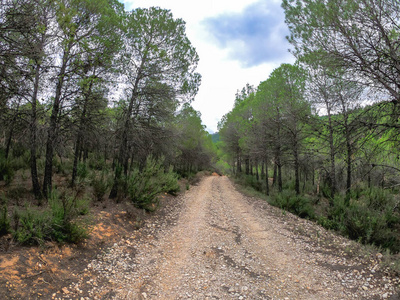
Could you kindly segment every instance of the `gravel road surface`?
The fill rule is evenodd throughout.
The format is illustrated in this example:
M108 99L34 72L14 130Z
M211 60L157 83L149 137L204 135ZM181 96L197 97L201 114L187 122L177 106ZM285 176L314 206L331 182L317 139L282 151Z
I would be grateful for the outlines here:
M87 266L81 280L70 284L52 298L91 299L398 299L397 288L400 280L391 276L379 266L380 255L359 255L360 247L355 243L325 230L317 225L270 206L263 200L247 197L238 192L227 177L210 176L205 178L196 186L177 198L175 204L170 206L163 217L148 221L143 228L122 240L101 254Z

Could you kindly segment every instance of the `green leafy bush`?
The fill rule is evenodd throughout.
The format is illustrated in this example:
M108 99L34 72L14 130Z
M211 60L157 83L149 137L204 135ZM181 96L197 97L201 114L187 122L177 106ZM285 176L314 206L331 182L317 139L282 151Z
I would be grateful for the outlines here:
M255 176L251 175L240 174L236 179L236 182L242 185L250 187L256 190L257 191L262 191L263 187L263 183L261 180L257 180Z
M394 252L400 251L400 242L394 228L399 225L400 219L398 214L394 210L396 205L394 200L390 193L381 189L375 188L363 191L359 196L358 200L352 199L347 206L344 195L337 195L333 201L333 205L329 210L327 218L320 218L320 224L330 229L336 230L352 239L357 240L366 244L372 244L386 248Z
M3 194L2 197L0 199L1 202L0 203L1 204L0 211L0 236L8 234L10 230L10 220L8 216L7 203L6 199Z
M14 226L13 236L16 241L24 245L38 245L42 244L47 239L51 239L53 230L51 224L52 224L51 215L48 211L40 211L36 209L29 207L25 207L25 209L16 209L14 212L13 217L15 225Z
M14 169L12 170L29 169L30 167L30 155L29 151L25 151L21 156L13 157L10 161L10 166Z
M14 229L13 233L14 237L19 243L27 245L41 245L44 241L49 240L60 242L68 242L77 243L87 237L87 228L80 222L76 220L77 216L88 212L89 204L87 198L78 198L73 195L59 194L57 190L53 190L48 200L48 206L44 209L39 209L26 206L25 209L16 209L13 216L14 222Z
M167 170L165 170L163 163L163 159L157 160L148 156L145 166L143 170L135 169L128 179L128 193L130 198L136 207L151 211L155 210L158 205L158 200L157 195L163 192L170 193L175 193L179 190L178 179L178 175L172 171L172 167Z
M55 156L53 159L53 167L56 173L61 174L62 174L66 175L72 167L68 162L70 161L68 160L62 161L61 159Z
M25 155L26 153L30 153L29 152L24 146L22 143L18 143L18 142L14 144L13 145L11 149L12 156L15 158L21 157Z
M107 176L105 172L102 172L100 176L96 175L95 171L94 173L93 171L91 178L91 185L93 188L93 195L97 201L101 201L111 184L110 178Z
M5 181L6 185L8 185L12 182L14 175L14 170L11 165L9 160L6 159L3 153L0 152L0 181Z
M85 163L79 162L77 166L77 176L78 178L83 179L87 178L88 174L89 174L87 166Z
M291 212L303 218L315 219L315 212L312 203L310 199L306 197L301 195L297 195L293 190L283 190L282 192L273 194L270 198L270 204L271 204L280 208Z
M94 155L89 155L88 164L88 165L91 169L98 170L103 170L107 168L107 166L106 162L103 157L101 158L99 158Z

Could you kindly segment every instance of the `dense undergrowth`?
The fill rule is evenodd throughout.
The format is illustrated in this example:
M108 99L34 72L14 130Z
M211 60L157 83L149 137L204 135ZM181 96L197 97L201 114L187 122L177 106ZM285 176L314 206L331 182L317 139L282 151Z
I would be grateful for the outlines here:
M69 178L72 171L72 165L71 160L66 159L62 161L58 159L54 160L56 182L48 198L36 200L32 198L31 191L26 186L26 182L29 182L29 159L20 159L13 157L7 160L0 158L0 173L3 182L0 187L0 236L10 234L15 241L22 245L42 245L48 241L63 243L78 243L89 236L89 217L84 215L90 215L91 206L107 198L114 178L111 164L95 157L90 157L84 162L79 162L77 170L77 177L74 187L70 186ZM158 198L160 194L167 193L176 194L180 188L178 183L179 175L173 171L172 167L165 165L163 157L158 159L149 156L144 164L133 166L127 176L122 176L118 198L114 201L119 202L123 201L148 212L153 211L158 207ZM44 163L39 159L39 164Z
M323 192L317 193L311 189L297 196L289 182L280 193L272 187L269 196L265 196L265 183L258 180L252 175L242 175L234 180L243 187L245 192L259 196L266 200L272 205L297 215L314 221L326 228L337 232L349 238L357 241L361 243L376 246L382 250L395 254L400 253L400 201L396 191L385 189L379 187L359 188L354 189L350 195L338 194L331 200L324 197ZM345 198L350 197L349 201Z

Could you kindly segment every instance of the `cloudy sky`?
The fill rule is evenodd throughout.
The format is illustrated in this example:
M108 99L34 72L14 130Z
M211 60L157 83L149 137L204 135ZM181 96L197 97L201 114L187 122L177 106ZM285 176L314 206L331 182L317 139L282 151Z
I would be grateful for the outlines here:
M284 21L284 14L279 1L274 0L146 0L124 0L126 11L139 7L145 8L155 6L171 10L175 18L182 18L186 23L188 37L200 56L200 60L197 71L202 75L202 83L198 94L192 105L197 110L201 112L203 123L211 133L217 131L217 124L221 117L232 109L236 91L241 89L248 83L255 86L267 79L272 70L282 63L293 63L294 59L288 52L289 44L284 37L289 33Z

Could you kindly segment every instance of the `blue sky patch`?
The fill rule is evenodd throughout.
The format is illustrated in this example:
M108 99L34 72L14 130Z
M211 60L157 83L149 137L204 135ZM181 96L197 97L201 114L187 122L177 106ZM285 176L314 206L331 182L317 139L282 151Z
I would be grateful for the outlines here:
M252 67L264 63L276 61L283 61L289 56L288 49L290 46L285 37L289 34L288 28L284 22L284 13L279 3L264 0L253 4L244 9L241 13L230 13L204 19L203 22L207 30L215 39L219 47L229 50L230 57L241 62L244 67Z

